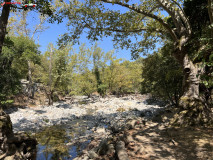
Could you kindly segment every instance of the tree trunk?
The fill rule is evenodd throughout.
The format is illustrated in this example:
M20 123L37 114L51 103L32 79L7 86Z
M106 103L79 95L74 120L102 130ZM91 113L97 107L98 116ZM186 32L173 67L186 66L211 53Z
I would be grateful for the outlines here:
M194 98L199 98L199 85L200 81L199 68L194 64L192 62L189 58L187 54L186 54L183 59L183 63L182 65L184 73L184 77L183 88L184 94L182 95L187 97Z
M27 61L28 67L28 72L29 84L28 89L29 87L28 92L28 98L34 98L34 88L32 80L32 70L30 61L29 60Z
M51 92L47 93L47 95L49 102L48 100L48 105L53 105L53 91L49 91Z
M200 76L202 72L202 68L198 67L198 65L194 64L193 63L189 58L188 54L184 54L179 52L180 53L174 53L176 58L182 66L184 74L183 85L183 94L179 101L179 105L180 109L179 113L177 113L171 121L172 125L180 126L187 127L185 126L206 125L212 125L212 112L209 107L205 102L203 98L201 98L199 88L200 80Z
M3 5L2 13L0 19L0 56L2 53L2 49L6 33L6 29L8 21L10 10L10 5ZM6 0L3 2L11 2L11 0Z

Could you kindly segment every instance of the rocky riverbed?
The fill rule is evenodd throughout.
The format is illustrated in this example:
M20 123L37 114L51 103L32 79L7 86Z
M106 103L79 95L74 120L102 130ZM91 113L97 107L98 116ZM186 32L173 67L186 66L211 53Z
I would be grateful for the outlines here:
M137 119L140 123L144 123L156 114L157 114L166 106L162 102L152 99L147 95L128 95L128 96L117 98L119 97L111 96L105 98L95 97L77 96L66 102L64 101L55 103L51 106L45 106L27 107L8 109L6 112L10 115L13 126L13 130L15 133L24 132L34 135L38 142L37 160L48 158L52 158L56 156L63 157L66 159L72 159L78 156L87 146L91 141L108 137L114 132L119 132L125 124L129 123L130 129L133 122L129 122Z
M114 96L103 98L94 97L92 98L88 98L85 96L79 96L75 97L71 103L63 102L63 101L55 103L51 106L24 107L16 109L17 110L11 109L6 111L10 116L13 124L13 128L14 132L29 131L33 132L37 131L43 127L55 125L59 125L68 123L73 120L79 119L81 118L87 120L92 120L96 123L101 123L110 124L114 122L115 120L124 119L134 118L139 116L144 113L147 118L155 113L163 107L159 106L163 104L158 101L149 100L151 99L146 95L139 95L135 96L131 95L130 96L122 97L118 98Z
M152 99L147 95L131 95L118 98L114 96L110 96L105 98L94 97L90 98L83 96L78 96L66 102L58 102L51 106L26 107L6 110L10 115L13 125L14 132L27 132L35 136L38 142L37 151L37 160L50 159L83 160L106 159L132 160L145 159L172 159L176 160L195 159L210 159L213 155L212 132L212 128L186 128L184 129L172 128L168 126L169 119L175 114L177 109L167 106L163 102Z

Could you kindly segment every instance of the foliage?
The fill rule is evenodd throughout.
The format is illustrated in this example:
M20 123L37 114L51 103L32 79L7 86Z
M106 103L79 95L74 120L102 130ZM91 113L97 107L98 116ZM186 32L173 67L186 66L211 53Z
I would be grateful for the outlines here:
M105 70L107 64L105 64L109 61L113 54L113 52L109 51L111 52L104 53L101 48L97 46L97 42L93 47L91 51L93 60L93 72L96 78L97 86L97 90L100 95L103 96L107 93L106 92L107 85L103 83L104 79L103 77Z
M96 85L96 80L94 74L90 71L88 70L87 72L80 74L74 74L72 77L72 79L70 95L86 95L88 96L97 90Z
M150 93L157 97L159 97L165 100L169 100L173 105L178 105L178 101L182 94L182 82L183 78L181 69L180 67L171 55L169 56L167 56L168 52L170 52L169 54L171 54L171 49L170 49L168 45L167 45L158 52L153 53L155 54L150 55L145 59L143 61L143 68L142 66L143 71L142 76L143 80L142 85L142 93Z
M38 47L34 42L23 36L18 36L20 37L7 37L5 40L5 45L3 48L2 53L0 56L0 61L1 65L0 69L1 74L0 81L0 98L1 104L9 103L13 102L7 98L19 92L21 87L20 86L20 79L22 78L26 78L27 66L27 60L30 59L35 63L39 63Z
M144 52L145 54L148 50L153 48L158 40L155 36L161 36L161 33L157 32L153 32L157 27L159 30L163 30L161 25L158 22L154 21L150 18L136 12L130 9L128 12L123 13L118 10L111 9L111 7L106 7L105 2L95 0L91 1L87 0L83 2L79 1L74 1L69 4L67 4L64 2L57 1L57 5L59 14L66 16L69 20L68 25L72 26L69 34L65 33L59 40L59 44L65 44L69 41L78 42L80 36L86 28L88 34L87 38L93 41L101 39L105 36L109 36L113 37L113 41L116 45L114 47L119 46L122 48L131 48L133 56L137 57L139 53ZM158 4L153 1L141 1L141 4L136 4L140 9L146 11L150 13L159 13L159 16L163 18L163 17L159 12ZM138 37L145 37L142 39ZM128 8L127 6L122 8ZM136 40L134 43L133 39ZM117 7L120 9L121 7Z
M68 64L70 59L69 54L70 49L71 51L71 46L68 46L64 48L58 50L54 48L52 44L49 44L48 51L46 51L44 55L41 56L41 66L37 66L39 71L39 72L37 76L38 80L44 84L44 89L49 99L49 104L51 104L53 103L54 93L57 92L59 93L57 94L64 94L67 90L67 84L69 80L69 74L68 69L69 71Z
M12 39L14 43L14 45L12 49L11 54L15 54L16 56L14 59L12 66L12 68L15 68L19 73L22 77L23 78L27 78L28 66L27 61L30 61L35 64L39 64L40 62L40 52L38 49L39 46L35 44L35 42L27 37L21 36L17 37L13 37Z
M208 2L203 0L194 0L196 1L185 0L184 3L184 10L186 14L189 18L189 20L191 23L193 31L191 40L190 45L190 55L194 62L195 63L203 68L201 78L201 82L200 86L201 96L205 99L207 103L210 103L212 100L211 96L213 88L213 54L212 50L213 50L212 46L213 42L213 33L212 26L208 9Z

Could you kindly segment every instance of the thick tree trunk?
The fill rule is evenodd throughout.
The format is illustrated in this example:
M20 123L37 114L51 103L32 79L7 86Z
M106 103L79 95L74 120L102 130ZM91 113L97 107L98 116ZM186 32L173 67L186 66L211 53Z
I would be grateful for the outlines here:
M180 53L180 52L175 54L176 59L178 60L181 65L183 69L184 74L183 85L183 94L179 101L179 105L180 109L179 113L176 114L174 118L171 122L174 125L181 126L185 126L204 125L212 125L212 113L210 108L202 98L201 98L199 89L200 79L200 75L202 72L202 68L200 68L190 60L188 54Z
M187 54L186 54L183 59L182 68L183 66L184 76L183 89L184 93L183 96L186 96L192 98L199 98L199 90L200 76L198 72L199 72L199 68L194 64L192 62L189 58Z

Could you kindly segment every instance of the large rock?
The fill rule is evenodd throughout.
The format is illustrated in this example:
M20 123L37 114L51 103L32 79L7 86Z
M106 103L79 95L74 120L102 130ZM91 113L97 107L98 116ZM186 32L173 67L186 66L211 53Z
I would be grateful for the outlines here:
M10 115L7 115L1 108L0 110L0 140L2 140L8 137L14 136L13 135L12 127L12 123L9 116Z
M9 116L1 109L0 110L0 159L3 160L8 160L12 159L19 160L35 160L36 158L36 148L37 142L36 140L25 135L14 135L12 128L12 123Z

